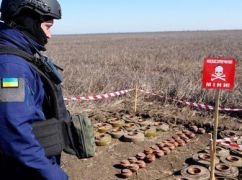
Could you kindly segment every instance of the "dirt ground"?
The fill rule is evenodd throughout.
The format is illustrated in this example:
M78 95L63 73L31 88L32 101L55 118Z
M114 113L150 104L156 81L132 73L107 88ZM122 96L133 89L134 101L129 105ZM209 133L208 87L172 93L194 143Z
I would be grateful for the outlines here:
M113 139L110 145L102 147L97 147L96 157L88 159L78 159L74 156L71 156L63 153L62 158L62 166L69 176L71 180L106 180L123 179L119 176L120 170L118 165L122 159L124 160L131 156L135 156L137 153L142 152L147 147L149 147L161 141L171 137L176 131L184 129L183 122L212 122L212 113L198 111L187 107L177 107L177 105L171 104L165 105L158 102L151 102L147 101L143 104L139 104L138 109L139 109L137 115L145 115L154 118L160 118L160 121L169 119L172 123L168 132L160 132L156 138L146 138L144 142L135 143L123 142ZM138 179L139 180L169 180L175 179L174 176L178 174L192 155L204 149L209 143L209 136L207 133L203 135L198 135L190 142L186 146L177 148L168 155L162 157L147 165L147 167L138 171L137 173L132 175L129 179L132 180ZM90 118L95 122L103 121L112 116L117 117L121 114L125 113L134 114L131 107L132 105L124 101L117 106L101 106L93 110L87 110ZM220 119L220 126L226 125L231 129L240 127L242 125L240 117L232 117L225 114L221 114Z

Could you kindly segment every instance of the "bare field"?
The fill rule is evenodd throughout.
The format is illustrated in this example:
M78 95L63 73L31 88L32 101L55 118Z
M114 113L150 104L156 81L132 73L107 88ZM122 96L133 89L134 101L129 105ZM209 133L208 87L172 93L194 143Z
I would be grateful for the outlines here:
M65 95L94 95L94 94L132 88L137 84L141 88L159 93L163 95L213 104L214 91L201 90L202 68L203 60L205 56L232 56L238 60L237 66L236 83L234 91L224 91L222 94L222 104L226 106L242 106L242 68L241 64L242 56L242 31L213 31L211 32L179 32L145 33L115 34L85 35L76 35L56 36L50 41L47 53L55 60L55 62L64 68L64 87Z

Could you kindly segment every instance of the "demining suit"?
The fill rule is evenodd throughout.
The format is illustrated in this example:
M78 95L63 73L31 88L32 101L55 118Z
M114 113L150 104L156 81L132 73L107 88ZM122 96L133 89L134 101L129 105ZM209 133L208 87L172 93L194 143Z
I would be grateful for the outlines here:
M59 70L45 58L40 64L38 59L34 62L30 62L31 57L34 61L33 55L45 49L44 45L48 42L40 27L40 22L46 19L61 19L61 13L59 3L55 0L16 1L12 0L2 0L1 11L1 17L4 22L0 22L0 51L3 50L0 54L0 147L0 179L5 180L37 180L41 179L52 180L64 180L69 178L60 167L60 154L63 147L60 141L63 141L63 133L58 133L62 127L58 120L68 121L69 115L64 104L62 93L60 87L61 78L57 72L49 72ZM45 147L38 141L36 136L45 137L50 133L49 138L43 140ZM48 122L44 129L41 122ZM58 104L58 108L53 106L53 101ZM15 50L19 50L19 53L14 54ZM45 152L49 147L50 153ZM48 69L44 66L46 62Z

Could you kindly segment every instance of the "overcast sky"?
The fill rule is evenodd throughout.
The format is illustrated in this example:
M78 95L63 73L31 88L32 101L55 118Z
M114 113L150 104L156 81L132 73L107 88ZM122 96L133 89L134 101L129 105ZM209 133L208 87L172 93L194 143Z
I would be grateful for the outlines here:
M76 34L91 33L136 32L165 31L202 30L240 29L242 29L242 0L88 0L84 1L80 0L59 0L62 7L63 16L62 20L57 21L53 29L53 34Z

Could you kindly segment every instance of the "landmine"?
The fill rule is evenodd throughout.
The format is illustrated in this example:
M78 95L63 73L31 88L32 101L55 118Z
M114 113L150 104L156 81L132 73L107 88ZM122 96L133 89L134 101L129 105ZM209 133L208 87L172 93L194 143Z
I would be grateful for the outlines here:
M219 177L235 178L238 177L239 173L239 171L237 167L230 166L223 163L220 163L216 165L215 168L215 175Z
M109 133L112 137L112 138L117 139L121 138L124 134L125 133L123 129L120 127L112 129Z
M242 158L238 156L234 156L230 155L229 156L223 157L220 158L221 161L227 165L237 167L242 167Z
M111 143L112 139L110 135L108 134L99 134L99 135L95 137L95 142L97 146L105 146Z
M216 149L216 154L218 157L227 156L231 153L230 152L229 150L222 147L217 146ZM210 153L210 147L208 146L205 150L206 153Z
M208 169L202 166L194 165L190 165L192 166L189 166L181 171L181 175L186 178L194 179L199 180L209 180L210 174Z
M209 153L205 153L202 152L198 153L194 155L192 156L194 157L192 157L195 163L208 167L210 164L210 155ZM218 164L219 163L219 159L217 156L215 159L215 164Z

